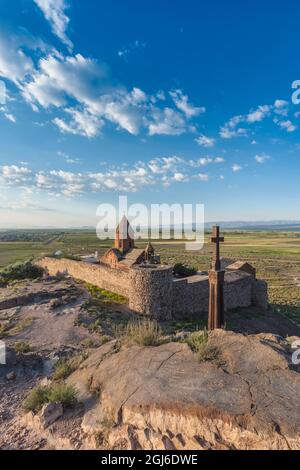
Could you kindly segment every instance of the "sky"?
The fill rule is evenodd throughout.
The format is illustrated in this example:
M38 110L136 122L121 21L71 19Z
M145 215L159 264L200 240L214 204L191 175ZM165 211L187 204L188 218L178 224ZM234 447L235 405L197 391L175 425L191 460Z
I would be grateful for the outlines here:
M99 204L108 203L117 204L119 195L127 195L129 204L204 204L206 221L300 220L299 202L300 140L300 99L292 99L300 88L299 46L300 42L300 4L298 0L254 0L247 2L236 0L142 0L0 0L0 227L65 227L94 226L97 222L96 211Z

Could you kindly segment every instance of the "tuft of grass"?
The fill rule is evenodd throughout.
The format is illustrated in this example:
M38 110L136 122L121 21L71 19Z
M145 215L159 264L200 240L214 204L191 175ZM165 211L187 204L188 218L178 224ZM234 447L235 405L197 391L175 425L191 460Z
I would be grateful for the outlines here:
M215 362L220 363L220 352L218 348L210 343L209 338L209 334L206 328L200 332L195 332L189 335L185 340L185 341L189 346L193 352L197 354L198 362Z
M17 341L14 345L14 349L17 353L21 353L25 354L31 352L31 347L30 343L29 343L25 341Z
M140 346L159 346L162 342L162 331L159 325L154 321L149 320L143 321L138 321L129 323L124 327L119 330L120 339L123 344L128 345L136 344Z
M207 346L209 338L208 332L206 328L205 327L203 331L197 331L192 333L187 337L185 341L189 346L193 352L199 352L203 347Z
M219 365L221 365L222 364L220 351L217 347L212 345L208 343L208 344L199 349L197 356L199 362L215 362Z
M64 407L69 407L75 404L77 395L76 389L72 386L64 384L54 384L56 385L45 386L47 387L39 386L35 387L30 393L26 399L23 404L25 411L31 411L36 412L40 411L45 404L58 402L63 404Z
M88 339L83 340L81 343L83 347L89 349L97 347L97 343L91 338L86 338Z
M56 363L54 367L54 371L52 375L52 379L56 381L63 380L65 379L74 372L87 357L87 356L88 355L84 354L83 355L79 355L67 360L68 359L61 359Z

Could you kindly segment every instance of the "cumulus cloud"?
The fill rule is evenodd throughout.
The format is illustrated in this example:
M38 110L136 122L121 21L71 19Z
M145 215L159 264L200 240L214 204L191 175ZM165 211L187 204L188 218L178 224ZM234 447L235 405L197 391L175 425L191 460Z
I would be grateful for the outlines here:
M65 0L33 0L42 11L46 19L50 24L53 32L68 48L68 49L72 51L73 45L70 39L68 38L66 33L68 25L70 21L69 17L66 15L65 11L68 7L68 2Z
M60 118L55 118L53 121L56 126L60 129L62 133L70 133L76 135L80 135L91 138L97 136L104 124L104 121L100 119L96 116L90 113L86 109L80 110L71 108L64 110L71 116L71 120L68 122Z
M180 135L188 131L193 132L195 131L195 127L189 124L186 120L184 116L180 113L168 107L161 109L157 108L152 110L149 126L149 136L158 135Z
M197 145L199 145L206 148L211 148L215 146L215 139L213 138L208 137L204 135L200 135L199 137L194 140L199 144Z
M2 182L2 184L13 185L18 184L22 184L27 182L31 174L31 170L26 167L22 166L12 165L5 165L1 167L0 168L0 179Z
M25 54L18 38L11 35L5 34L0 34L0 76L7 78L16 84L20 84L20 83L27 75L33 71L34 67L32 60L27 56Z
M0 74L16 84L25 100L29 103L34 111L38 112L42 109L46 109L53 114L52 121L62 133L66 133L88 137L94 137L98 135L106 122L114 123L118 129L124 130L131 134L136 135L143 131L150 135L179 135L197 130L191 120L206 110L202 107L196 107L190 103L188 97L180 90L173 91L168 94L160 90L153 94L148 94L138 87L127 88L113 79L108 66L104 63L80 54L72 55L65 55L40 43L32 41L30 47L38 49L44 55L39 60L28 58L19 44L20 40L4 40L0 39ZM49 2L39 0L45 6L49 6Z
M0 181L2 185L18 187L28 195L32 194L35 198L39 192L44 191L51 197L63 197L69 199L85 193L96 192L109 192L114 191L135 192L160 186L167 187L173 184L185 184L193 179L205 182L209 180L209 175L199 171L200 164L195 161L176 156L156 157L148 162L138 161L130 166L122 164L120 167L110 166L105 167L105 170L92 172L86 171L78 172L59 169L48 171L42 170L34 172L25 166L7 165L0 167ZM209 164L218 163L218 158L214 158L204 163ZM65 153L59 151L59 155L65 158Z

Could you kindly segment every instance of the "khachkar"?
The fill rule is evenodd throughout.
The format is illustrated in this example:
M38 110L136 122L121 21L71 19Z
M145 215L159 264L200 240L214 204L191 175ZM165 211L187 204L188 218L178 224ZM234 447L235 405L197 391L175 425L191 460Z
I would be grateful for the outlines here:
M211 241L214 245L214 250L212 266L211 270L209 272L209 311L208 326L209 330L224 328L225 324L224 309L224 283L225 271L221 269L220 252L220 243L224 242L224 238L220 236L220 226L213 226L213 236Z

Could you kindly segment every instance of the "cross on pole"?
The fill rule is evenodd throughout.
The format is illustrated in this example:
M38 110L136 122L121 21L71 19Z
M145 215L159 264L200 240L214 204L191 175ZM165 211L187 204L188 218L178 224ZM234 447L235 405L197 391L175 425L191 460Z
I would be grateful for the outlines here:
M213 229L211 241L214 245L214 251L213 255L212 268L209 272L209 309L208 326L209 330L219 329L225 327L224 308L224 289L225 271L221 269L220 252L220 243L224 242L224 238L220 236L220 226L214 226Z
M211 242L215 244L214 247L213 260L212 265L212 269L216 271L220 271L221 270L220 251L220 243L224 242L224 237L220 237L220 227L218 226L214 226L213 229L213 237L211 238Z

